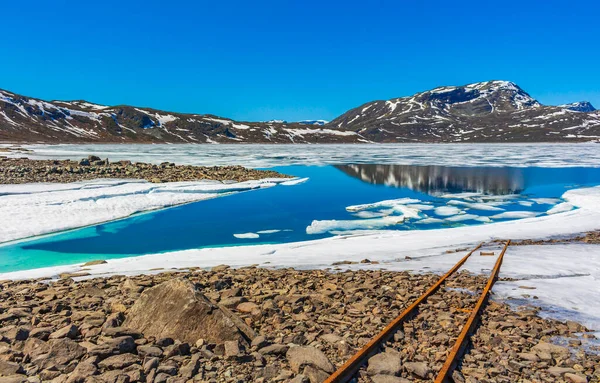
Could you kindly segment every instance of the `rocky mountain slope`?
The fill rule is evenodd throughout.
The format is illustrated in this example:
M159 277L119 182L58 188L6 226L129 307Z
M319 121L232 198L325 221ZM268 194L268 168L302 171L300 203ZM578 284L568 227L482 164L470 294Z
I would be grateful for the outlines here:
M319 120L290 123L283 121L253 122L240 122L211 115L183 114L129 106L105 106L82 101L44 101L0 90L0 141L20 142L69 143L98 142L117 143L337 143L386 142L564 142L596 140L600 138L600 113L588 101L558 106L543 106L514 83L505 81L489 81L462 86L442 87L410 96L384 101L374 101L349 111L330 122Z

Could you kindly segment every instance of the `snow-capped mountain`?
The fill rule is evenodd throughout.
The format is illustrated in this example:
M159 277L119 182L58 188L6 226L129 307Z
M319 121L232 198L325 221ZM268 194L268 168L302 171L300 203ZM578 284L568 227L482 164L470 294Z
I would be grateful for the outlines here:
M460 86L447 86L405 97L384 101L376 101L365 104L349 111L330 122L329 126L340 129L351 129L373 141L384 142L525 142L552 141L588 140L600 137L600 114L596 111L582 113L563 106L544 106L515 84L507 81L490 81Z
M508 81L488 81L461 86L444 86L410 96L384 101L373 101L346 112L332 121L314 120L289 123L285 121L241 122L211 115L183 114L129 106L105 106L83 101L45 101L0 90L0 141L62 143L79 142L250 143L349 143L372 142L564 142L597 140L600 136L600 114L587 101L558 106L544 106L515 84Z

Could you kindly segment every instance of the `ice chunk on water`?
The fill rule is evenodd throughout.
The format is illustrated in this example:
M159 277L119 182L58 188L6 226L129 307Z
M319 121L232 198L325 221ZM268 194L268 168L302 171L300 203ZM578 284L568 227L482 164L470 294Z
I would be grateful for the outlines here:
M506 211L508 212L501 213L490 217L490 218L495 219L517 219L534 217L538 215L539 215L539 213L530 211Z
M519 204L523 206L528 207L532 206L535 203L532 201L518 201Z
M417 224L430 224L443 223L444 221L444 220L437 218L430 217L414 222Z
M418 199L404 198L399 198L401 199L387 200L381 201L373 203L363 204L350 206L346 207L346 210L351 212L356 211L371 209L381 207L394 207L398 205L401 205L422 202Z
M474 197L479 197L484 195L482 193L474 192L465 192L463 193L450 193L444 194L440 196L441 198L450 199L456 199L454 198L462 199L466 199Z
M446 221L455 222L459 222L469 220L474 220L480 217L478 215L470 214L459 214L461 215L452 216L445 218Z
M247 233L233 234L233 236L239 239L255 239L260 237L260 235L256 233L252 233L251 232Z
M258 234L270 234L277 233L281 231L280 229L271 229L269 230L263 230L255 232Z
M488 211L504 211L504 209L498 207L499 203L497 202L470 202L454 200L448 201L448 205L462 206L470 209Z
M305 178L298 178L287 181L281 182L280 185L287 186L291 186L301 184L306 182L310 179L307 177Z
M443 216L443 217L447 216L451 216L460 214L462 211L461 209L451 206L440 206L442 207L437 207L434 209L434 213L439 216Z
M390 215L393 211L393 210L371 211L366 210L364 211L360 211L356 213L352 214L355 216L359 218L366 219L374 218L378 218Z
M369 230L379 229L403 223L404 222L404 218L400 216L387 216L387 217L357 220L314 220L306 229L306 234L321 234L333 231L365 229Z
M436 207L435 206L428 204L422 203L420 204L411 204L405 205L408 207L417 209L422 211L427 210L432 210Z
M405 205L397 205L393 207L393 210L400 213L406 218L419 218L421 217L420 212L420 210L413 207L409 207Z
M574 207L572 204L565 202L556 205L547 211L547 214L554 214L569 211L573 209Z

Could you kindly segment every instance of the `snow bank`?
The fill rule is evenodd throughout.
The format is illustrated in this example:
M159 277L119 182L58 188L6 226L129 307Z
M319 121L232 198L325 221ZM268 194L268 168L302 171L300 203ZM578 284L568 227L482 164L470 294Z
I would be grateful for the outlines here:
M8 241L85 226L122 218L141 212L228 195L232 193L274 186L278 183L290 181L285 179L270 179L226 184L214 181L180 182L157 184L135 180L113 180L103 179L64 184L38 184L0 185L0 217L10 220L10 224L0 225L0 242Z

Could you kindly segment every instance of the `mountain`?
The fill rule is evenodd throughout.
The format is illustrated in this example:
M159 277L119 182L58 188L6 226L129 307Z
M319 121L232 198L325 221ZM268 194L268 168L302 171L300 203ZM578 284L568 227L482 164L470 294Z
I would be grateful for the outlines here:
M599 111L579 112L560 106L544 106L515 84L507 81L489 81L461 86L447 86L405 97L384 101L375 101L360 106L347 112L329 123L329 127L340 129L350 129L373 141L382 142L558 142L581 141L600 138L600 115Z
M600 113L587 102L582 102L558 106L544 106L515 84L507 81L490 81L460 86L447 86L405 97L384 101L373 101L351 110L331 121L309 120L290 123L283 121L253 122L240 122L212 115L184 114L130 106L105 106L83 101L45 101L0 90L0 141L18 142L69 143L99 142L104 143L344 143L379 142L563 142L586 141L600 138Z

